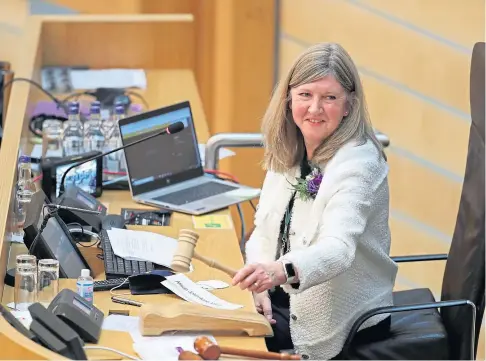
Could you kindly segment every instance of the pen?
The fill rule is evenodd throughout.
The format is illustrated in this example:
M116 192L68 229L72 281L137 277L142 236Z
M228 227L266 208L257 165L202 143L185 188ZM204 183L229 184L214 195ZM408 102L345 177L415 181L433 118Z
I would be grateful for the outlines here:
M111 298L112 302L129 305L140 307L142 306L142 303L137 301L124 298L116 296L112 296Z

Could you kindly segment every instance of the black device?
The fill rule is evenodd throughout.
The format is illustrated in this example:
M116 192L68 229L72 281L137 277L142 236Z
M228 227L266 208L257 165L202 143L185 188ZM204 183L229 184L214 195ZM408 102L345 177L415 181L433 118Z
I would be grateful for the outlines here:
M75 185L95 197L101 196L102 192L102 186L103 176L102 172L103 166L101 157L102 153L98 151L94 151L74 156L61 158L44 158L41 163L42 175L42 189L53 203L64 191L65 182L70 185ZM70 171L75 168L77 170Z
M59 354L74 360L87 360L87 357L83 348L84 343L78 334L70 327L59 318L50 312L43 306L39 303L35 303L28 307L28 309L32 318L32 322L30 326L30 331L35 334L38 340L38 343Z
M70 208L62 208L58 209L58 214L66 224L74 223L78 223L82 226L91 226L94 232L100 232L102 219L106 214L107 208L93 196L87 192L76 186L71 185L66 187L66 191L58 198L56 203L60 206ZM77 211L77 210L68 209L71 208L82 209L100 212L97 214Z
M103 291L108 291L116 287L121 290L122 289L129 289L130 287L129 281L128 281L127 277L123 278L116 278L104 280L100 280L94 281L94 285L93 288L94 292Z
M80 166L83 164L96 160L101 160L101 158L105 156L118 151L140 143L156 137L162 135L169 134L173 134L179 132L184 128L184 124L181 122L176 122L171 124L166 128L149 136L142 138L138 140L103 153L99 153L76 163L72 165L67 168L61 178L59 190L60 194L64 193L65 189L65 182L66 176L72 169Z
M24 243L31 253L39 259L55 259L59 260L59 273L61 278L66 278L77 279L81 273L81 269L91 269L76 245L65 223L58 214L56 210L49 209L49 204L46 196L42 191L38 191L33 195L27 211L26 218L24 225ZM45 226L40 235L38 234L45 222ZM36 245L32 246L37 236ZM44 208L47 211L44 218Z
M162 226L168 226L170 222L172 211L168 210L140 209L126 208L122 208L121 212L122 216L125 220L125 223L131 225L139 225Z
M81 296L69 289L62 289L51 302L48 308L50 312L58 317L79 334L79 335L85 342L96 343L99 341L104 315L99 309L89 303Z

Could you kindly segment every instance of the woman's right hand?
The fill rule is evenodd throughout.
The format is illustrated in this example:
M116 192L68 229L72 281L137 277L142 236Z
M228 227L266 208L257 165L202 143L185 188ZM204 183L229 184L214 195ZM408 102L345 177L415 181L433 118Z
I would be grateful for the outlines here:
M263 291L265 292L257 293L253 293L253 296L255 304L257 311L258 312L264 315L270 323L275 325L276 321L273 317L271 302L270 297L268 291Z

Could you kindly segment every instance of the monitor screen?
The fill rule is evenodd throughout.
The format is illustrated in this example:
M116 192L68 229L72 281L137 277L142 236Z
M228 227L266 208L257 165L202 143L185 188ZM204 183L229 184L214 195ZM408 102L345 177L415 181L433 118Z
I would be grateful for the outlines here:
M60 268L62 268L66 274L66 278L78 278L82 269L87 268L78 252L75 248L75 246L68 237L56 217L51 217L48 222L42 234L45 244L44 246L49 248L50 251L59 262Z
M124 119L120 124L120 130L124 145L148 136L167 127L171 124L179 121L184 124L184 129L173 135L162 135L125 149L125 154L133 194L138 194L174 184L192 177L203 174L201 161L190 107L188 101L176 105L145 113L129 118Z
M74 185L80 188L84 191L91 194L95 194L97 185L97 160L92 160L70 170L65 179L65 186L70 185ZM59 193L62 177L64 173L72 164L65 165L56 167L56 197L59 197Z

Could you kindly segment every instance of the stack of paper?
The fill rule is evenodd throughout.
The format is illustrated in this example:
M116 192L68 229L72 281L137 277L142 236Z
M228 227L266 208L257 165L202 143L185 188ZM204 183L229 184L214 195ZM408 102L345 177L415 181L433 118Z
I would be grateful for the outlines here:
M172 262L173 256L177 248L178 241L173 238L151 232L120 229L113 228L107 232L114 253L118 256L128 260L134 260L149 261L162 266L169 267Z

